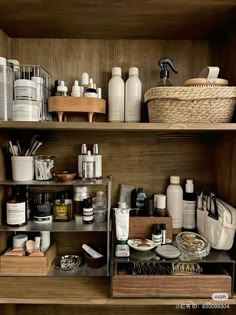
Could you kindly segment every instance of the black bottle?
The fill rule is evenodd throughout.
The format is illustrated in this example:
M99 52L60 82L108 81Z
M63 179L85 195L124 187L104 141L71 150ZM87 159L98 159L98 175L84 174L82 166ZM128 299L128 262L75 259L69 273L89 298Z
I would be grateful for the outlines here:
M8 201L7 200L6 209L6 222L8 225L15 226L21 226L27 223L27 210L25 197L22 196L20 186L16 185L17 186L13 186L12 195Z

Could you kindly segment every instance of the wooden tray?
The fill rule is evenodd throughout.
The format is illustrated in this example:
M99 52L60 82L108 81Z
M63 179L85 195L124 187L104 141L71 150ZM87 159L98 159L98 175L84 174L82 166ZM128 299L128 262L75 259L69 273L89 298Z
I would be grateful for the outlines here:
M92 122L95 113L105 114L106 112L106 101L103 99L96 98L90 97L81 97L61 96L54 96L48 98L48 108L49 112L56 112L58 117L58 121L62 122L64 116L64 121L67 121L67 114L64 113L75 112L87 112L88 114L88 118L89 122Z
M225 273L226 274L208 275L162 275L141 275L137 276L127 275L113 275L112 297L127 297L131 298L136 297L211 297L213 293L220 292L227 293L229 297L232 295L231 290L231 276Z
M50 247L46 253L44 257L35 257L25 256L21 257L3 256L0 257L0 275L13 276L40 276L47 275L50 268L56 256L56 245L54 242Z

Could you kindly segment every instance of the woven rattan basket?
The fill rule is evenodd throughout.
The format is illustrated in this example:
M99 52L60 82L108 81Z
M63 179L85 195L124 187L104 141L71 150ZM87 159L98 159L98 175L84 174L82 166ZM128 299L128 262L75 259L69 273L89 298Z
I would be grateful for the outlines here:
M193 123L196 122L201 123L205 122L207 123L211 122L214 123L231 122L233 116L236 100L236 87L216 87L218 86L204 87L157 87L149 89L144 96L144 101L148 103L149 122L154 122L164 123L185 122Z

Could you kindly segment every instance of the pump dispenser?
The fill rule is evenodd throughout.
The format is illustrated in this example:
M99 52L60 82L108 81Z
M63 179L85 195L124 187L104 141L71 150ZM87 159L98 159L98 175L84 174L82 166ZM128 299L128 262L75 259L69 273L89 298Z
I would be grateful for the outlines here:
M158 64L161 70L160 73L160 81L158 82L158 86L173 86L173 85L169 79L169 73L168 66L170 67L173 72L178 73L178 72L175 68L172 59L171 59L167 57L163 57L165 58L161 58L158 62Z

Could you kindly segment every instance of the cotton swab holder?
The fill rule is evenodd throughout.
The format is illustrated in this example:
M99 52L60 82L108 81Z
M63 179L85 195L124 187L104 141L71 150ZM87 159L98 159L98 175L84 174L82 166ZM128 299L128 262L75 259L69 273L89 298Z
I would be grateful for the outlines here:
M55 156L37 155L39 156L35 156L34 165L35 163L35 176L36 180L51 180L53 176L54 164L55 160Z

